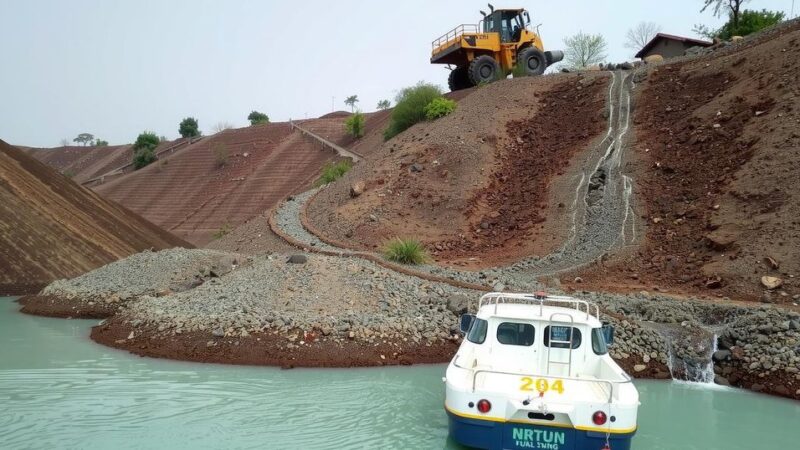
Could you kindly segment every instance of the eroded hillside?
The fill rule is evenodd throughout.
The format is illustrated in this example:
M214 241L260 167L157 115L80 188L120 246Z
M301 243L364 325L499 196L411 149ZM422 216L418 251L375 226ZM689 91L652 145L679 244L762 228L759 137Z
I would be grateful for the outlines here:
M0 141L0 263L0 293L29 293L58 278L73 277L108 263L146 249L159 249L190 245L162 230L133 213L77 184L18 149Z
M799 290L796 279L800 274L800 91L800 25L794 21L739 45L699 58L663 65L650 70L642 81L635 116L636 139L633 151L632 177L636 180L636 195L645 227L644 240L633 254L582 274L589 283L707 293L738 298L779 302L796 301Z

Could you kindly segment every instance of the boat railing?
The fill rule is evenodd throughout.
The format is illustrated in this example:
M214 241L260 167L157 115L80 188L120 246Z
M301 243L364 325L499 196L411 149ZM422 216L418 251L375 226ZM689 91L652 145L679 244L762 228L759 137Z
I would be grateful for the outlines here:
M478 312L483 306L490 305L494 305L496 315L498 305L507 303L528 304L536 305L540 307L540 316L543 315L543 309L546 304L552 304L560 306L566 306L586 314L587 321L592 314L600 321L599 306L595 303L566 296L554 296L543 293L530 294L508 293L494 292L483 295L480 299L478 305Z
M632 383L632 378L622 371L623 381L616 381L597 379L591 379L575 377L568 377L544 375L518 372L509 372L486 369L480 369L476 370L458 365L458 356L453 363L454 366L461 369L472 370L472 392L475 393L477 385L477 378L480 373L514 376L519 376L536 378L549 380L550 379L556 380L571 381L586 383L600 384L607 387L608 396L607 403L612 403L615 397L615 386L620 386Z
M470 33L478 33L479 28L479 24L461 24L438 38L432 41L432 51L457 41L462 35Z

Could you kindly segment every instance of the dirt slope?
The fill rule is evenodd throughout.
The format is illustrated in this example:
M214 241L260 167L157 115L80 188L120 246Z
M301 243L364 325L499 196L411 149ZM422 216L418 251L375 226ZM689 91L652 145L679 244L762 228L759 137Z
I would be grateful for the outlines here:
M706 293L737 298L781 302L797 301L800 290L800 188L800 23L794 22L733 47L701 58L677 62L651 69L640 90L634 123L637 136L632 167L638 201L647 226L641 248L631 257L613 261L582 275L589 284L653 287ZM761 283L761 276L780 277L784 286L768 291Z
M180 149L165 159L142 169L95 187L97 192L126 206L156 224L197 245L206 244L223 230L231 230L251 218L262 213L287 195L307 189L318 176L324 163L336 159L335 153L292 131L288 123L274 123L239 129L227 130ZM338 141L344 133L343 118L305 121L305 126L313 131L323 130Z
M588 75L561 75L536 79L505 80L474 91L464 96L454 114L434 122L419 124L373 151L367 159L344 178L319 194L309 208L309 217L316 226L329 236L357 248L376 249L387 239L397 236L419 238L430 248L437 261L450 264L487 266L511 261L533 254L547 254L561 241L551 236L563 232L564 227L547 224L548 211L558 209L558 202L552 203L548 190L550 178L565 173L573 155L588 147L590 142L605 131L604 110L608 79L606 74L595 73ZM368 189L358 198L350 198L350 185L362 180Z
M189 245L129 211L76 184L19 149L0 141L0 277L0 293L30 293L55 279L73 277L118 259L149 248L159 249Z

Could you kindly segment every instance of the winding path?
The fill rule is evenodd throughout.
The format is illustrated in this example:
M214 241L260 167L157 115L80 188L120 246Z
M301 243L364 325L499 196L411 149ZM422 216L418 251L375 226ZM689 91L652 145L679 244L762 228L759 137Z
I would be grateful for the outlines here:
M631 93L634 88L633 72L613 72L608 95L608 108L609 126L606 135L590 152L589 157L576 181L571 230L568 240L555 252L544 257L527 258L511 265L478 271L469 271L430 265L416 266L412 268L387 261L379 254L349 249L324 237L305 218L305 208L318 190L312 190L283 202L271 215L270 224L273 231L292 244L308 250L333 255L367 258L393 270L433 281L442 281L461 287L488 290L502 290L510 288L533 290L542 288L538 279L585 266L594 262L610 252L631 244L636 240L636 226L632 203L633 180L622 172L621 163L627 144L626 138L630 127Z

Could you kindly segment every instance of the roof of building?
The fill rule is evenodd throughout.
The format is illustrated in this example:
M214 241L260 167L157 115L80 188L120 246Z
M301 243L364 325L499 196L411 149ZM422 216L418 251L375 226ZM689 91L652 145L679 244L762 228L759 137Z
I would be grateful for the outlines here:
M636 58L640 58L644 56L662 39L676 41L684 43L692 44L695 46L708 47L714 44L712 42L701 40L680 36L663 33L658 33L655 37L644 46L635 56Z

